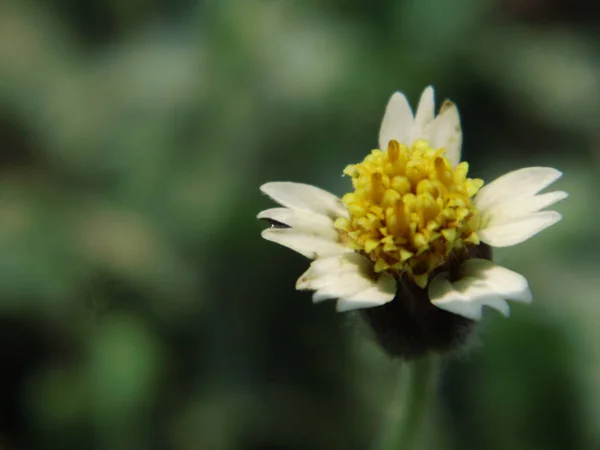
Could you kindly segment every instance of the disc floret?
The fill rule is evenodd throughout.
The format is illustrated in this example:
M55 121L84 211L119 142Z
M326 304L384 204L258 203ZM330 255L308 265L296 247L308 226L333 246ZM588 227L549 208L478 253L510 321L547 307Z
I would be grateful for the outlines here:
M416 140L410 148L394 140L389 141L387 151L373 150L361 163L347 166L343 173L351 177L355 191L347 194L341 199L349 211L349 218L341 217L336 220L335 226L344 242L351 248L368 256L373 263L375 272L385 272L411 277L422 289L427 285L431 272L448 261L453 252L462 250L471 245L479 244L477 232L480 220L472 199L483 184L483 180L467 178L468 163L462 162L454 168L445 155L445 148L433 149L427 140Z

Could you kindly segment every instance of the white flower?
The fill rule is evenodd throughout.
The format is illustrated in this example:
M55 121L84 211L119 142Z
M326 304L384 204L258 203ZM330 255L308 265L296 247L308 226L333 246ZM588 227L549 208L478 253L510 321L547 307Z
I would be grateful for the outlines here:
M430 302L439 308L472 320L481 319L483 306L491 306L507 316L510 310L506 300L530 302L531 296L527 281L523 276L484 259L473 258L470 250L480 245L503 247L523 242L561 219L559 212L542 210L566 197L566 192L539 193L562 175L557 169L542 167L530 167L511 172L482 187L484 181L467 178L468 164L460 161L462 135L458 111L453 103L445 101L437 117L434 112L434 91L429 86L423 93L414 116L404 94L394 93L387 106L379 135L379 150L372 151L362 163L349 166L343 172L351 177L355 190L341 199L316 187L292 182L271 182L260 187L262 191L283 207L261 211L257 218L269 220L274 226L261 232L264 238L292 249L313 260L309 269L297 280L296 289L314 290L313 300L337 299L337 310L342 311L379 306L394 300L398 280L408 280L427 290Z

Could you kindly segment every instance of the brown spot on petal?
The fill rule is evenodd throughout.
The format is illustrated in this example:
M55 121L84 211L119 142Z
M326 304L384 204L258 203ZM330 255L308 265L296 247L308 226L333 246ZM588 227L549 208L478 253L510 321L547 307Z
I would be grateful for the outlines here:
M446 99L442 104L440 107L439 114L441 114L453 106L454 106L454 103L448 99Z

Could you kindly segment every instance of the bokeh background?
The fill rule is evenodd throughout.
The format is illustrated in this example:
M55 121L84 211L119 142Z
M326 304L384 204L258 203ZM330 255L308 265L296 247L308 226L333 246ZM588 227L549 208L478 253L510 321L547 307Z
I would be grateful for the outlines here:
M497 261L528 276L536 300L531 306L514 305L510 320L488 310L472 350L445 359L435 407L420 446L424 449L600 449L600 240L598 235L600 174L600 17L592 0L421 0L366 2L346 0L85 0L1 0L0 11L0 449L349 450L369 449L378 433L397 379L397 365L382 354L356 316L334 314L333 304L311 305L310 294L294 292L294 282L308 262L289 250L261 240L257 212L272 205L257 189L265 181L290 180L315 184L341 195L350 187L340 171L374 147L383 110L392 91L403 90L414 104L425 85L434 84L439 102L448 96L459 105L464 129L464 153L473 175L487 179L526 165L554 166L566 173L556 186L571 193L558 207L565 220L525 244L497 252Z

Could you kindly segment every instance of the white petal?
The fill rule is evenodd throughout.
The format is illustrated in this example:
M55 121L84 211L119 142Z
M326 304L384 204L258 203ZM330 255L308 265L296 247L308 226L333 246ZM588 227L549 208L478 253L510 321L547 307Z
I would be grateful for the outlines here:
M289 248L303 255L308 258L313 259L341 254L349 250L338 241L337 232L330 233L323 230L320 232L309 232L293 228L270 228L262 231L261 236L265 239L279 244Z
M391 276L384 274L380 276L375 280L371 277L372 265L364 256L352 252L339 256L320 259L314 261L309 268L299 279L296 285L296 289L310 289L316 291L312 301L317 302L329 299L339 299L337 303L337 311L343 311L378 306L391 301L395 295L395 280Z
M506 224L513 221L524 218L549 206L567 197L568 193L561 191L556 191L547 193L505 202L492 207L485 211L486 221L486 227L492 228L493 227Z
M463 293L465 297L472 303L477 303L481 306L488 306L495 309L505 316L509 316L510 312L510 307L504 298L496 292L487 284L483 281L472 277L465 277L454 283L454 288Z
M460 278L454 282L449 282L447 273L438 274L431 282L428 291L431 303L440 308L473 320L479 320L482 315L482 306L488 306L496 309L506 316L509 316L509 306L505 299L515 300L527 303L533 299L526 279L522 275L483 259L472 259L463 263L460 268Z
M318 259L312 262L309 268L298 280L296 284L296 289L301 290L317 290L334 282L343 274L361 272L368 273L371 263L362 255L353 252L349 252L343 255Z
M348 213L341 200L332 194L317 187L301 183L285 182L272 182L261 185L261 191L280 204L291 209L300 209L310 211L332 218L336 218L342 216L347 217Z
M510 221L504 224L496 226L488 226L482 229L478 230L477 234L482 241L494 247L504 247L518 244L528 239L557 222L562 218L561 214L555 211L544 211L531 214L519 219Z
M410 137L410 131L413 126L414 120L412 111L406 98L401 92L396 92L391 97L387 105L382 122L379 135L379 148L384 151L387 150L388 144L390 140L396 140L401 143L412 144L407 142Z
M420 99L414 121L414 127L419 133L417 134L422 134L426 127L434 120L435 112L434 90L432 86L428 86L423 92ZM420 135L415 138L426 138L422 135Z
M484 283L497 294L503 298L524 302L528 303L532 301L532 295L526 278L522 275L518 273L497 265L490 261L476 258L465 261L460 267L460 271L463 276L477 279Z
M487 185L483 186L475 197L474 202L477 207L480 211L484 212L490 209L494 206L507 202L513 202L519 199L530 197L536 194L555 181L563 174L554 168L542 167L529 167L510 172L496 179Z
M366 283L357 271L353 273L348 273L337 276L334 282L320 288L313 294L313 302L317 303L329 299L337 299L344 296L350 296L361 291L366 287L371 285L373 282Z
M258 219L265 219L272 220L303 231L311 231L327 235L331 235L333 239L337 234L333 226L333 221L328 217L305 210L284 208L273 208L260 212L257 216Z
M430 126L428 132L430 145L435 148L446 148L446 156L453 166L457 166L460 161L462 142L462 133L459 114L456 105L447 101L443 109Z
M396 285L394 278L386 274L381 275L376 284L350 296L340 298L335 305L338 312L344 312L352 310L361 309L380 306L391 301L395 297Z
M428 291L430 300L435 306L452 313L473 320L480 320L482 316L482 306L488 306L493 307L505 315L509 315L509 308L505 300L488 288L481 282L474 278L467 277L452 284L448 279L446 272L436 276L431 282Z

